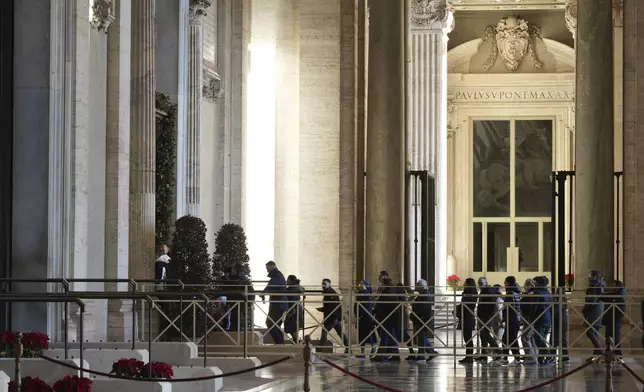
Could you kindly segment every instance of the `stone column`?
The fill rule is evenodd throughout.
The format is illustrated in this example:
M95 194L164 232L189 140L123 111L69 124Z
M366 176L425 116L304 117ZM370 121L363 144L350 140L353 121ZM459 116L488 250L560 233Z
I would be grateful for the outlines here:
M411 160L411 170L430 171L436 178L436 232L435 282L429 282L429 285L444 286L446 281L447 249L447 193L448 187L447 136L447 50L448 34L453 28L453 15L446 0L438 0L429 2L421 0L411 0L411 73L410 77L411 99L411 112L408 139L408 148ZM416 277L425 279L428 277Z
M210 4L208 1L201 1L191 0L190 4L189 19L188 52L188 74L187 127L186 138L187 154L185 158L187 162L186 193L186 214L197 216L201 215L200 194L200 157L202 101L203 77L203 70L202 31L203 19Z
M609 274L613 257L613 224L614 220L613 201L613 77L613 43L612 4L611 0L583 1L583 6L578 8L576 43L576 119L575 164L576 173L575 184L575 247L576 253L575 274L582 279L593 269L599 270L605 275Z
M155 257L155 159L156 151L155 106L155 0L139 0L132 3L131 50L131 104L130 141L131 145L130 156L130 213L129 248L130 253L129 276L134 279L153 278L153 264Z
M128 279L128 259L129 255L128 242L129 231L130 143L130 82L131 64L130 60L131 48L131 2L126 0L114 0L115 19L108 31L107 38L107 113L106 146L105 249L105 279ZM107 337L109 341L126 341L132 339L131 310L131 301L108 300ZM105 284L107 291L128 291L128 284Z
M405 106L404 53L405 37L404 18L406 1L369 0L369 28L367 94L367 167L366 190L366 249L365 276L375 281L380 270L387 270L395 281L400 280L404 258L404 197L405 175Z

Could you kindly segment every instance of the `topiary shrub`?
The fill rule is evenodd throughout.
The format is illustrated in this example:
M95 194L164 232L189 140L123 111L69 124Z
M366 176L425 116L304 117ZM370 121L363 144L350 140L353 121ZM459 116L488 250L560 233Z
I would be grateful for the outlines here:
M210 260L206 238L207 229L203 221L199 218L192 216L184 216L176 220L169 253L170 261L167 272L167 279L180 279L186 286L184 292L198 292L209 291L212 279ZM191 340L200 338L203 334L205 329L203 312L199 306L203 307L200 297L195 298L200 306L193 305L191 298L184 297L184 308L195 306L195 308L186 310L181 321L183 333ZM173 302L166 302L162 308L167 317L172 320L180 314L180 305L177 297ZM162 337L166 340L177 340L180 335L178 330L171 326ZM163 329L168 325L167 320L163 319ZM180 321L176 320L175 325L179 328ZM175 291L179 289L172 286L171 290ZM197 321L193 330L193 320ZM197 332L194 337L192 331Z
M215 243L216 248L212 260L212 273L215 280L223 279L226 269L238 264L243 267L241 272L250 279L250 271L247 241L243 228L238 224L228 223L223 225L217 233Z
M156 201L155 229L156 235L156 248L158 249L161 245L170 243L175 216L176 172L176 153L177 147L176 138L177 106L173 104L168 96L157 92L156 97L156 173L155 177Z

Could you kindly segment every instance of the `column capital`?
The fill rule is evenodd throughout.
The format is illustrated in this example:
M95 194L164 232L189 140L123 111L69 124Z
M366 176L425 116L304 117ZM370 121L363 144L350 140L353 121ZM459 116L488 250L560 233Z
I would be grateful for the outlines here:
M613 0L612 4L613 6L613 26L616 27L623 27L623 16L624 0Z
M207 15L207 10L212 4L214 0L190 0L189 13L189 19L191 25L199 24L203 16Z
M577 4L578 0L567 0L565 8L565 22L568 29L572 34L573 38L576 38L577 24L577 9L578 11Z
M92 15L90 23L91 26L98 31L106 33L109 26L115 19L114 10L114 5L113 0L94 0L92 7Z
M212 71L206 68L204 71L204 76L202 92L204 98L209 101L214 102L221 98L225 92L222 87L221 76L217 73Z
M441 31L444 33L448 33L452 31L454 27L454 20L451 6L447 0L411 0L410 10L412 26L412 30L419 31Z

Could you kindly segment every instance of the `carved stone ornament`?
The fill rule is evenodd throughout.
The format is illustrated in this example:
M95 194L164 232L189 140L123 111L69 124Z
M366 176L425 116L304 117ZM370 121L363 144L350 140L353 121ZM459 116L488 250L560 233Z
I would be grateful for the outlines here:
M224 92L222 85L221 77L216 73L212 72L208 70L204 70L204 84L202 90L202 94L204 98L212 102L216 101L223 96Z
M512 71L516 71L527 53L531 59L534 67L538 70L542 69L543 65L538 59L531 39L539 37L539 29L535 26L529 26L528 22L517 16L502 18L495 27L491 26L486 27L484 40L488 41L492 40L492 49L490 55L482 67L487 71L493 67L499 54L505 63L508 70Z
M454 22L451 7L447 0L411 0L411 16L412 26L416 28L423 28L435 30L447 30L448 33L454 28L453 24Z
M613 16L614 26L617 27L623 27L623 12L624 0L613 0Z
M565 8L565 19L566 25L568 29L572 34L574 39L576 37L577 23L577 19L578 9L577 0L567 0Z
M199 23L202 17L207 15L207 10L212 4L214 0L190 0L189 14L190 24Z
M92 19L90 23L93 28L100 32L107 33L108 26L115 20L114 11L114 5L112 0L94 0L92 7Z

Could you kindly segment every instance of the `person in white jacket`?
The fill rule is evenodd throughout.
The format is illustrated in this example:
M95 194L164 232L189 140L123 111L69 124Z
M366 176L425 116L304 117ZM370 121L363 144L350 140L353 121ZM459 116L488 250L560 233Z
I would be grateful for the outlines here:
M168 255L169 251L169 247L165 244L162 244L159 249L159 255L155 262L155 280L162 281L166 279L167 273L167 269L169 262L170 264L171 259ZM163 282L157 282L157 290L163 290L164 286Z

